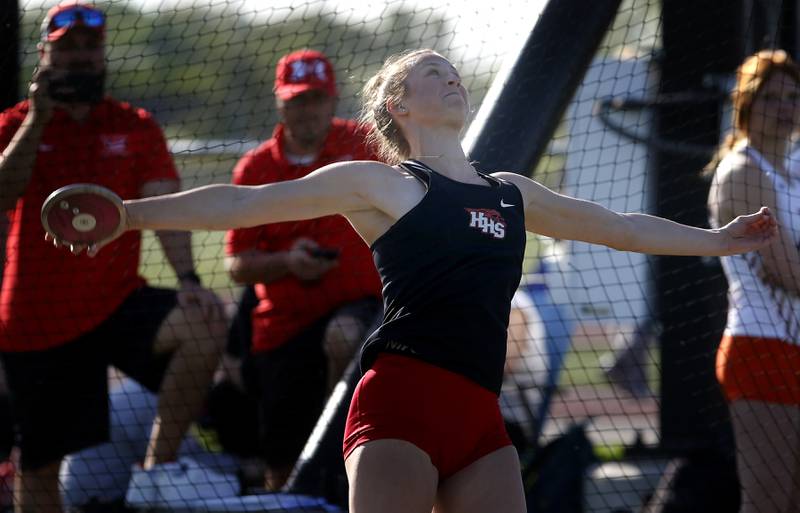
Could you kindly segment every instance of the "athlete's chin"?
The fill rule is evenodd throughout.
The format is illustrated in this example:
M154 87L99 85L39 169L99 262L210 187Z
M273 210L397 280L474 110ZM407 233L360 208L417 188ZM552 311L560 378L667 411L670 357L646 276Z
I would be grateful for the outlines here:
M462 130L465 124L465 116L452 116L444 121L444 125L448 127L458 131Z
M442 111L438 117L442 124L455 128L458 128L463 126L466 120L466 113L460 108L450 108Z

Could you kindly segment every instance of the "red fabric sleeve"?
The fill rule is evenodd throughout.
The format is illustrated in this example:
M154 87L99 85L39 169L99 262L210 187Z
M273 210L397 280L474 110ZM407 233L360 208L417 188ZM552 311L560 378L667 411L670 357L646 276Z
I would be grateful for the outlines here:
M6 110L0 113L0 152L5 151L21 125L25 114L22 114L19 109L15 107ZM3 215L10 220L10 217L13 206L12 209L4 212ZM0 269L2 269L2 265L0 265Z
M259 185L270 182L275 179L270 172L270 163L265 161L270 159L259 158L261 148L247 153L237 162L233 172L232 183L238 185ZM233 255L245 251L255 249L269 251L266 239L263 235L266 229L265 225L253 227L231 230L226 233L226 255Z
M8 146L22 123L24 117L17 108L11 108L0 113L0 151L4 151Z
M137 169L142 184L152 181L165 180L180 180L175 164L169 152L165 138L161 129L149 113L141 109L137 109L139 124L138 130L133 131L131 135L131 149L137 160Z

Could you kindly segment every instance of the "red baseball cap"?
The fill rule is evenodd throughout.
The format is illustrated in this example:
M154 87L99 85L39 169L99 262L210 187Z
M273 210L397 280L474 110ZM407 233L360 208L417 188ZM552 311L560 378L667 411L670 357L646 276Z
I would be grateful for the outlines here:
M105 14L93 5L74 0L66 0L50 8L42 23L41 32L42 41L51 42L58 40L74 27L83 27L89 30L97 32L103 38L105 34Z
M284 101L289 100L302 93L313 90L323 91L330 96L337 96L337 91L335 75L330 61L320 52L314 50L302 49L285 55L278 61L274 89L275 96Z

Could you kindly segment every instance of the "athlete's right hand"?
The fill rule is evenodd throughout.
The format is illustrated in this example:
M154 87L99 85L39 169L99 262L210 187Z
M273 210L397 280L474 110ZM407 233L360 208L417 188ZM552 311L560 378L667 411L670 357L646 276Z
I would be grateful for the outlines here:
M49 86L53 71L51 68L43 67L34 71L29 88L29 97L30 107L29 114L33 116L33 121L37 123L46 123L51 119L53 111L53 101L49 94Z
M301 238L296 240L287 256L287 265L289 272L303 282L313 282L318 280L327 272L338 265L338 260L319 258L312 256L311 252L315 249L319 248L319 244L312 240L307 238Z
M58 239L45 231L45 241L51 242L56 248L64 247L69 249L72 254L78 255L84 252L90 257L95 257L101 249L115 239L110 240L100 243L88 244L71 244Z

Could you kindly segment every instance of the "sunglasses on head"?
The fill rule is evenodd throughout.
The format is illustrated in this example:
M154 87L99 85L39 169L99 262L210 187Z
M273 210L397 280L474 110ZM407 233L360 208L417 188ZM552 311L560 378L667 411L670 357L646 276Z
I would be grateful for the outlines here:
M105 17L102 11L81 6L75 7L61 11L52 17L49 23L48 30L50 32L67 27L71 27L80 21L85 26L91 28L100 28L104 26L105 22Z

